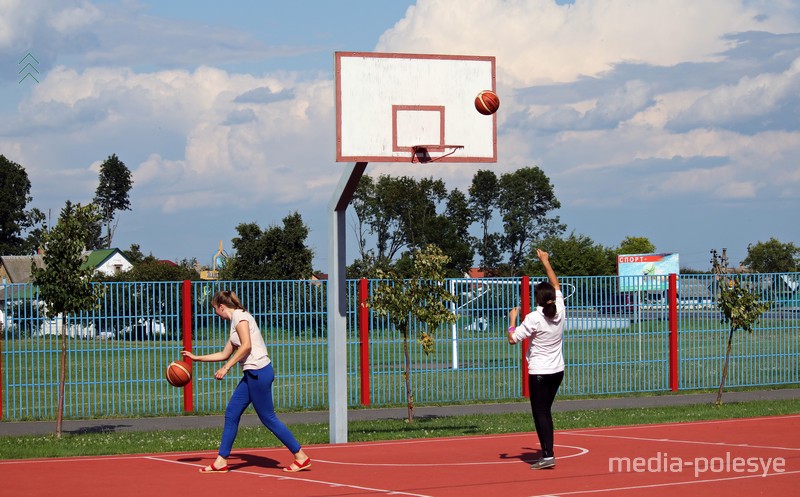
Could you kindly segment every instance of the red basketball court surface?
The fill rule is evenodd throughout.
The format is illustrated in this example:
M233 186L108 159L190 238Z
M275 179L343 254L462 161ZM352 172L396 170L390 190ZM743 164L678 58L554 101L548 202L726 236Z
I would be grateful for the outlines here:
M0 461L0 479L4 496L218 496L231 494L277 496L333 496L390 495L424 497L469 496L570 496L593 495L651 496L698 495L749 495L796 496L800 487L800 415L556 431L556 469L530 471L529 464L540 456L535 433L527 433L309 446L304 448L314 461L310 470L292 474L280 471L293 459L287 449L235 449L229 461L231 471L225 474L198 474L198 469L212 462L215 452L174 453Z

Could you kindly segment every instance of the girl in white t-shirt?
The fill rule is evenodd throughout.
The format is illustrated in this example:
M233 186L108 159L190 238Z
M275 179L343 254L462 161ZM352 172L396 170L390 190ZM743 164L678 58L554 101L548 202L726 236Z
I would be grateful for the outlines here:
M295 461L283 471L294 472L310 469L311 460L304 452L292 433L278 418L274 410L272 391L272 384L274 380L274 371L260 330L252 315L246 311L235 293L231 291L219 291L212 298L212 305L217 315L232 323L229 338L221 352L199 356L183 350L183 355L195 361L206 362L226 362L214 375L217 380L223 379L233 365L238 364L242 367L243 376L232 395L225 412L225 420L220 448L216 460L210 465L200 469L200 473L224 473L228 471L227 459L230 454L238 429L241 416L247 407L252 403L261 422L294 454Z
M565 304L556 275L549 262L549 254L537 248L537 254L545 269L549 282L543 282L535 286L534 297L536 309L525 317L520 326L516 326L519 310L517 306L509 312L510 326L508 330L508 340L511 345L530 337L530 346L527 352L528 366L528 380L532 413L543 456L531 465L531 469L555 468L554 445L554 429L552 417L552 405L559 387L563 379L565 368L562 349L565 314Z

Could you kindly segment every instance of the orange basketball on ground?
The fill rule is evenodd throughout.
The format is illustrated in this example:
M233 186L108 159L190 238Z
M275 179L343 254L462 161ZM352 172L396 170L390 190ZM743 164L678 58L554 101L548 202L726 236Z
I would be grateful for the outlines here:
M176 387L183 387L191 381L192 376L190 364L184 361L172 361L166 371L166 380L172 385Z
M498 110L500 102L496 93L490 90L483 90L475 97L475 106L479 113L486 115L494 114Z

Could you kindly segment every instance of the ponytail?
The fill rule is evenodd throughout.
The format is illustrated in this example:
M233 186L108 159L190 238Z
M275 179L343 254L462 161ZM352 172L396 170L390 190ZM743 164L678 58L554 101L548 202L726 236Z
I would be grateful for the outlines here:
M548 282L541 282L534 287L534 296L536 305L542 307L542 312L546 317L551 319L555 317L557 310L555 302L555 287Z
M550 300L543 306L542 305L543 310L543 314L547 317L551 319L555 317L557 311L556 306L554 301Z

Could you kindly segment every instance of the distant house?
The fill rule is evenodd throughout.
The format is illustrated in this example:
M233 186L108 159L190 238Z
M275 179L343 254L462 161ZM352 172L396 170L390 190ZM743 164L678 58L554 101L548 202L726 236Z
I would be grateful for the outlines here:
M4 283L30 283L32 274L31 267L34 265L39 268L44 267L43 257L40 255L32 256L0 256L0 280Z
M313 284L317 286L321 286L323 281L327 281L328 279L328 275L327 273L319 272L313 272L311 276L311 280Z
M471 278L482 278L486 277L486 272L478 268L472 267L474 268L470 268L468 272L465 276Z
M108 276L112 276L119 273L129 271L133 266L132 262L125 256L121 250L115 248L113 249L100 249L92 251L88 255L82 266L84 268L93 268L95 272L99 272Z
M32 278L32 264L39 268L44 267L43 259L41 255L33 256L0 256L0 302L17 298L28 298L30 292L21 285L17 286L13 284L21 284L30 283Z

